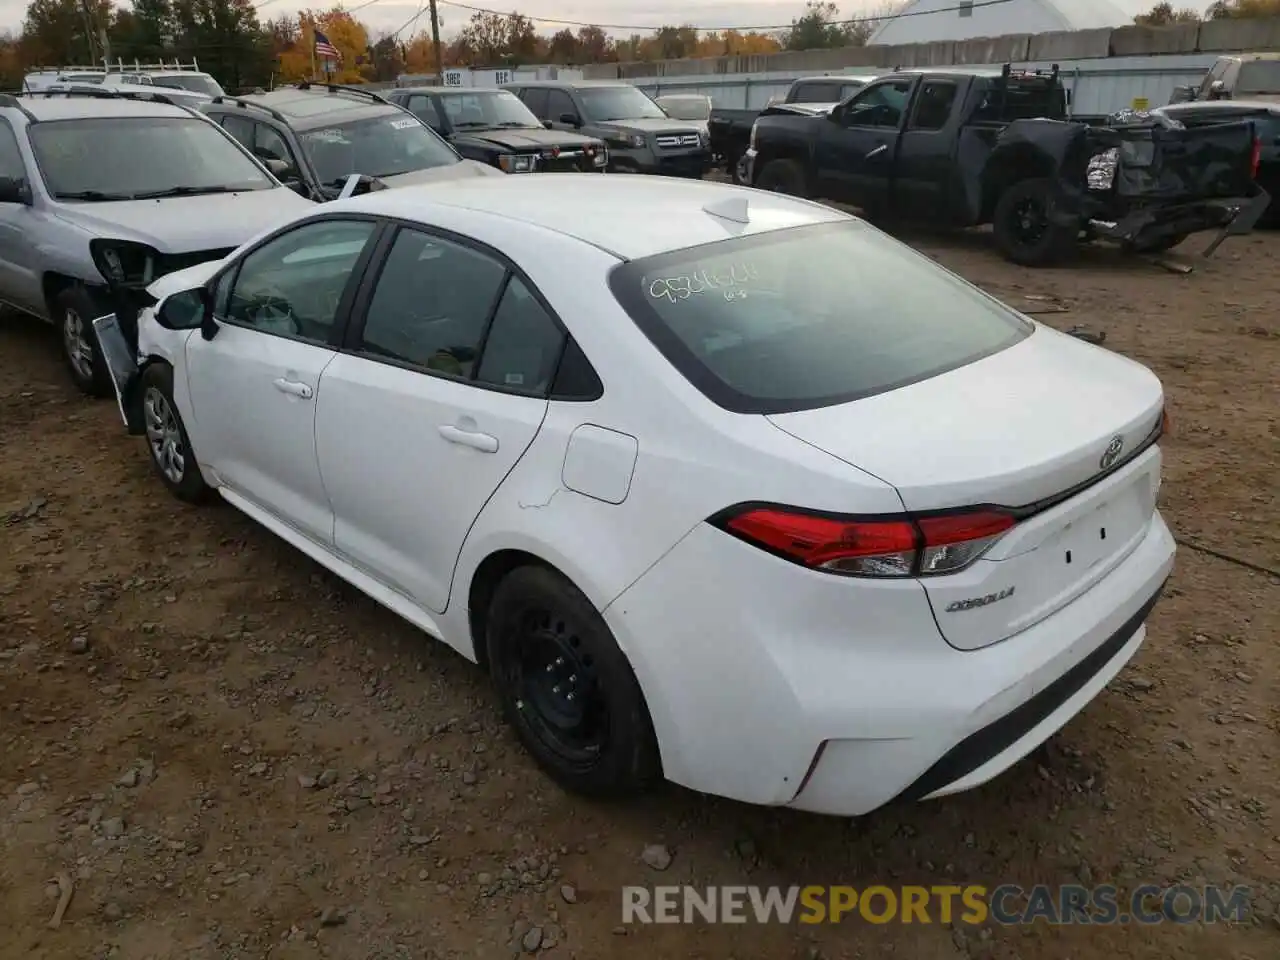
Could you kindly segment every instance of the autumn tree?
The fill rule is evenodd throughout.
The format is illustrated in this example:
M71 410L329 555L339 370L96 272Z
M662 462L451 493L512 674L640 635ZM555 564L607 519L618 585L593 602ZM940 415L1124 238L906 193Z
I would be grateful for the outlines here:
M1218 0L1210 8L1206 15L1210 19L1242 19L1280 17L1280 0Z
M1137 25L1160 27L1180 23L1190 23L1200 21L1201 17L1195 10L1187 8L1175 10L1171 2L1159 2L1145 14L1140 14L1133 19Z

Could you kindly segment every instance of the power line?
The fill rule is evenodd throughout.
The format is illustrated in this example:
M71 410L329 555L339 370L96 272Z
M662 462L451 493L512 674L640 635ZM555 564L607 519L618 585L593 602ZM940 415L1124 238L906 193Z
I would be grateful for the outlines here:
M544 17L526 13L501 11L475 6L455 0L437 0L438 3L478 13L486 13L508 18L521 17L534 22L566 26L586 27L637 32L655 32L675 26L686 27L705 33L733 31L743 33L791 29L794 23L747 26L698 26L687 24L665 24L660 26L587 22ZM974 0L974 2L934 9L849 18L826 22L830 26L858 25L907 18L978 9L1006 4L1015 0Z
M533 22L560 26L585 27L641 33L657 31L675 26L686 27L705 33L734 31L740 33L765 32L790 29L793 23L767 25L735 26L697 26L686 24L664 24L660 26L590 22L545 17L514 11L502 11L473 5L455 0L436 0L440 4L476 13L491 14L506 18L520 17ZM1007 4L1015 0L974 0L970 3L963 3L941 8L848 18L827 22L827 26L845 26L879 23L885 21L971 10ZM383 0L366 0L345 13L352 14ZM260 9L279 0L261 0L254 9ZM420 10L409 23L416 21L421 14Z

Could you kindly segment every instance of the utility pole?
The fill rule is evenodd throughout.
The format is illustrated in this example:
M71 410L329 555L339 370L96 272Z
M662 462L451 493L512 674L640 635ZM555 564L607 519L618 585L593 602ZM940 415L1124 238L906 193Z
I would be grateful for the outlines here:
M439 21L436 0L429 0L429 9L430 15L434 58L437 66L436 85L443 86L443 69L439 30Z

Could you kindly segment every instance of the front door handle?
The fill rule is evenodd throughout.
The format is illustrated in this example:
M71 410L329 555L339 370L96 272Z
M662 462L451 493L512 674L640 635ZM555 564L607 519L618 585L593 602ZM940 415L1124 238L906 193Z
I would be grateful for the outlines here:
M496 453L500 447L497 437L481 432L466 430L450 425L442 425L438 428L440 436L449 442L473 448L486 453Z
M313 389L307 384L289 380L282 378L278 378L273 381L274 387L284 393L304 399L309 399L313 397Z
M865 155L864 159L872 159L880 155L888 150L888 144L880 144Z

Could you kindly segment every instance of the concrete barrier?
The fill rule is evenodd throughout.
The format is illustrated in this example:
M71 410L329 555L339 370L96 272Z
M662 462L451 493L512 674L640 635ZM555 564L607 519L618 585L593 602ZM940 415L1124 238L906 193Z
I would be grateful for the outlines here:
M1280 50L1280 18L1253 20L1219 20L1162 27L1136 26L1032 35L1018 34L967 40L904 45L878 45L730 57L583 65L584 78L595 79L707 76L741 74L798 74L842 71L850 68L939 67L957 64L989 64L1029 62L1066 64L1075 60L1235 51Z
M1036 59L1028 54L1032 35L1023 34L986 38L978 38L954 42L954 64L988 64L1010 62L1020 62Z
M1280 50L1280 18L1265 19L1224 19L1202 23L1199 35L1199 50L1203 52L1269 51Z
M1045 61L1054 62L1075 59L1103 58L1110 55L1111 28L1089 30L1049 32L1032 36L1029 42L1026 60L1037 62Z
M1114 57L1186 53L1197 53L1200 27L1199 22L1158 27L1134 26L1121 27L1112 31L1110 42L1110 55Z

